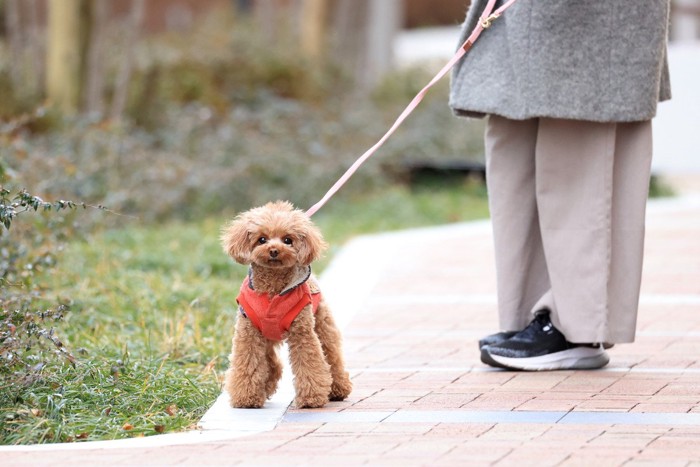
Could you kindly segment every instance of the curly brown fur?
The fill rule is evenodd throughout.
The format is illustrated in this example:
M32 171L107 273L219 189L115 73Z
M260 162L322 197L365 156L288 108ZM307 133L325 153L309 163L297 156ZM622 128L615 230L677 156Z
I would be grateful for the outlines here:
M221 238L224 249L237 263L251 265L254 290L276 296L318 257L327 246L319 230L305 213L296 209L289 202L277 201L242 213L223 229ZM287 341L296 394L295 403L296 407L322 407L330 400L343 400L351 393L352 384L344 365L342 353L342 337L323 298L314 316L311 305L306 306L294 320L285 336ZM282 367L275 349L281 342L268 339L246 317L240 317L237 322L229 368L225 377L225 385L232 407L260 408L275 391L282 372Z

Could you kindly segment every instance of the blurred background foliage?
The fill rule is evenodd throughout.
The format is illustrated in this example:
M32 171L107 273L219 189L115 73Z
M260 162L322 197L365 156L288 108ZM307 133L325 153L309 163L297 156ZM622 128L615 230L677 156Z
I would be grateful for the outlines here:
M243 15L230 8L219 8L197 17L187 29L139 36L129 16L104 24L97 43L100 79L88 76L98 72L87 70L86 81L100 81L100 94L90 105L84 95L77 112L62 110L40 86L21 93L16 85L25 86L33 80L11 78L33 74L28 70L12 71L15 66L34 67L32 59L14 60L9 46L0 51L0 93L8 98L0 101L0 162L10 177L4 184L25 187L46 198L78 198L148 222L173 218L190 219L235 212L271 199L286 198L303 208L313 203L353 161L380 137L396 116L435 71L423 68L384 70L368 87L356 70L362 59L346 50L333 48L330 34L322 45L323 55L311 54L299 45L299 30L283 22L270 33L255 14ZM480 159L481 128L453 118L446 104L447 82L443 82L371 163L367 164L344 190L346 197L406 181L409 161L439 158ZM101 224L123 223L126 219L99 215ZM115 115L114 102L120 94L126 95L122 111ZM122 81L126 61L130 63L127 83ZM6 16L11 2L3 0ZM13 54L30 57L31 50Z

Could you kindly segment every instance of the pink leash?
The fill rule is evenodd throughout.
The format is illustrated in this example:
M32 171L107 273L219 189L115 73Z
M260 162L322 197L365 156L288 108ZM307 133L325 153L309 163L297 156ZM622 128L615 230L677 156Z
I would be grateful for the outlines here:
M493 11L496 0L489 0L476 26L470 35L456 53L425 87L418 93L399 116L391 127L380 140L360 157L355 162L328 191L323 198L305 212L309 216L315 214L351 177L362 164L377 151L419 104L429 89L450 71L453 66L467 53L483 30L489 28L492 22L502 15L504 11L514 4L518 0L508 0L499 8Z

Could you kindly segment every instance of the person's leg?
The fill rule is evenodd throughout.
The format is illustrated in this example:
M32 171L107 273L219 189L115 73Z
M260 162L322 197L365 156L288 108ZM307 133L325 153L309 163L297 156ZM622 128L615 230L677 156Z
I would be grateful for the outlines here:
M650 124L582 122L556 119L541 119L537 148L537 197L545 254L552 285L552 322L566 337L569 342L580 343L603 342L628 342L633 340L641 275L645 207L648 190L649 170L651 157Z
M608 312L605 342L618 343L634 342L643 262L646 205L649 189L652 155L652 125L650 121L618 124L617 133L613 181L612 232L610 272L608 287Z
M520 331L532 320L531 308L550 287L541 239L536 201L535 170L535 152L538 129L538 119L518 121L492 115L488 119L485 136L486 172L491 219L493 230L497 279L499 322L501 329L507 331Z
M640 282L645 210L651 155L650 122L625 124L581 122L541 119L536 154L537 200L543 241L552 288L544 293L532 311L541 311L526 329L504 343L486 347L482 354L482 360L495 366L533 370L572 368L599 368L609 360L602 348L572 344L596 342L626 342L633 339Z
M540 212L540 223L552 288L550 311L554 325L572 342L603 342L606 317L608 270L610 252L613 168L615 146L616 124L552 119L542 119L538 136L536 163L537 167L537 201Z

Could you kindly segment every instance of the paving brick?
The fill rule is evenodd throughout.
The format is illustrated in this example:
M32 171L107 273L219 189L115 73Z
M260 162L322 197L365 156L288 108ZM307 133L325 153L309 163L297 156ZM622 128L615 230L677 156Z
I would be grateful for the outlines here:
M354 454L359 451L367 455L378 456L391 450L397 446L404 440L393 433L383 436L369 433L362 435L355 438L354 442L345 444L342 446L334 449L334 454L338 456L344 456L347 454Z
M432 427L430 431L426 433L426 437L436 437L457 438L464 440L477 437L490 430L491 430L494 425L493 423L441 423Z
M544 399L536 398L527 401L517 407L516 410L523 411L563 411L565 412L573 410L581 402L576 400L560 399Z
M549 430L549 426L545 424L539 424L525 423L521 424L509 423L499 423L479 437L480 440L504 440L524 443L541 436Z
M611 432L606 430L606 431L588 442L586 446L597 447L606 447L614 449L622 447L628 448L629 447L641 450L655 440L659 436L654 433L637 433Z
M470 394L452 393L432 393L415 401L411 404L411 408L432 410L433 409L441 409L460 408L471 402L480 395L477 393Z
M583 401L577 405L574 411L590 411L594 412L598 411L605 412L617 411L620 412L630 412L635 406L639 404L639 399L632 397L616 397L602 395L589 400Z
M562 467L588 467L592 466L601 467L617 467L623 465L634 455L627 452L601 451L587 449L589 450L580 450L573 453L558 465Z
M453 450L456 446L454 442L441 439L434 439L412 438L400 444L386 453L388 455L392 457L405 457L414 460L423 461L429 463L434 459L438 458L447 453Z
M472 401L467 403L462 407L473 410L513 410L536 397L539 393L523 393L501 392L491 392L482 395Z
M496 463L505 458L515 449L507 443L497 444L492 443L486 445L480 442L470 440L470 441L456 447L448 453L444 454L440 459L440 461L450 465L480 465Z
M673 403L642 403L644 402L638 404L631 409L631 412L656 413L689 413L695 406L695 404Z
M314 436L325 435L335 435L340 433L345 434L359 434L371 432L380 424L378 423L350 423L337 422L333 423L325 423L316 430L314 432Z
M522 445L515 448L507 455L499 461L499 465L509 465L521 467L537 467L556 466L567 460L570 455L570 447L564 448L551 445L547 446L537 445Z
M554 389L561 383L571 376L573 372L564 371L560 372L554 372L538 374L539 373L516 373L515 376L502 384L499 389L507 391L546 391Z
M426 434L432 431L437 424L438 423L382 423L371 431L374 434L383 434L402 435L409 434L413 435L422 434Z
M626 395L652 395L657 393L668 384L668 379L663 377L653 378L643 378L632 376L627 376L617 381L601 392L602 394L609 395L617 394Z

